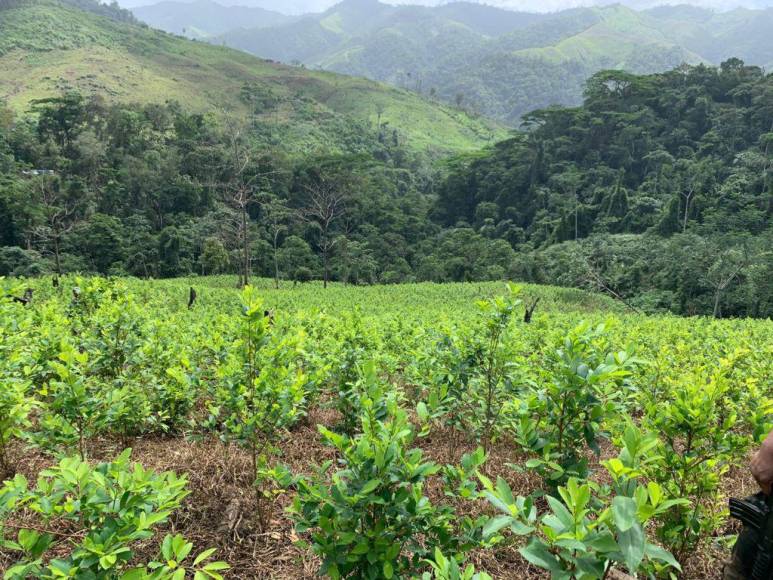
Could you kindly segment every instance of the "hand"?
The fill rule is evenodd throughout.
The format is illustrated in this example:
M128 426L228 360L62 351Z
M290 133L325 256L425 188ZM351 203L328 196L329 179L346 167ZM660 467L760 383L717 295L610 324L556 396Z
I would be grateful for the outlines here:
M770 495L773 485L773 431L767 437L753 458L750 466L751 472L761 489L766 495Z

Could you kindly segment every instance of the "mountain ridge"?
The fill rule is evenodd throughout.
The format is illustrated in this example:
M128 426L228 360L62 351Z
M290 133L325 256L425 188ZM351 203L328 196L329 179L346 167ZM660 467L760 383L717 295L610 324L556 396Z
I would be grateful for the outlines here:
M214 41L269 58L374 79L459 104L508 124L517 124L522 115L534 109L552 105L579 105L586 79L603 69L622 69L639 74L661 72L682 64L719 63L732 56L765 67L773 65L773 40L766 31L773 28L773 9L754 11L740 9L723 13L681 6L634 10L620 3L602 7L577 8L550 14L519 13L464 1L434 8L411 5L394 6L374 0L346 0L317 15L309 15L291 24L254 31L242 29L217 36Z
M319 148L352 148L362 131L372 131L378 117L415 150L473 150L504 135L503 131L491 123L473 119L461 112L434 104L412 93L370 81L319 71L312 71L265 60L231 49L188 40L144 27L99 16L58 0L24 0L5 4L0 22L0 98L18 111L25 111L33 100L56 96L67 90L103 95L107 100L149 103L176 100L195 111L212 112L225 108L253 116L257 123L275 124L284 131L286 142L277 145L298 152Z
M135 8L131 11L140 20L155 28L169 32L199 39L223 33L240 27L254 29L291 23L296 18L258 7L234 6L224 6L211 0L194 0L190 2L182 2L175 0L165 0L158 3Z

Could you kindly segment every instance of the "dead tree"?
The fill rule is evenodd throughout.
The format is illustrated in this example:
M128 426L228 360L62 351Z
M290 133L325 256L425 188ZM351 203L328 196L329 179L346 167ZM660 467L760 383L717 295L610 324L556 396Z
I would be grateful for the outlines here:
M320 234L319 247L322 253L323 263L323 287L327 288L329 280L329 262L330 254L337 241L331 234L333 224L346 213L346 193L341 189L340 184L329 178L323 177L313 185L305 187L309 194L308 205L300 210L299 214L301 218L318 229Z
M287 223L292 216L292 212L288 207L285 201L272 194L265 194L260 201L261 206L262 220L271 239L273 253L274 281L275 288L279 290L279 282L280 276L278 255L280 236L285 233L288 229Z
M27 306L32 303L34 289L30 288L27 288L23 296L19 297L11 295L7 296L12 299L13 302L22 304L23 306Z
M255 171L255 161L252 150L247 141L247 129L243 121L225 113L223 120L224 130L228 143L228 158L224 167L225 181L221 186L223 201L236 212L237 216L236 238L240 247L240 266L239 287L249 285L252 262L249 231L251 222L249 211L253 204L257 202L257 183L262 176Z
M537 297L530 306L527 304L524 316L524 323L530 324L535 310L537 306L541 299L541 298Z
M43 208L44 222L32 229L32 233L43 245L48 246L54 255L56 275L62 275L61 263L61 249L64 239L78 224L78 211L81 205L80 201L69 196L47 177L43 176L40 179L40 202Z
M735 280L739 278L744 270L752 264L753 260L750 256L748 249L745 245L740 249L734 248L721 253L718 260L709 270L705 277L706 281L710 284L714 291L713 310L713 317L717 318L721 317L721 308L722 300L726 291Z
M625 305L625 306L638 314L642 314L642 311L629 303L624 297L605 282L598 271L593 266L586 256L584 259L588 274L588 280L590 284L594 286L599 290L608 294Z

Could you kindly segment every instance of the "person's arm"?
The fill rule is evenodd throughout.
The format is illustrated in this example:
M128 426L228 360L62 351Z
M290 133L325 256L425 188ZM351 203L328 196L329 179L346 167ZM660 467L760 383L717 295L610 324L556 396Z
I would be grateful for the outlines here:
M763 442L760 448L751 461L751 472L763 492L767 495L769 495L773 486L773 431L771 431Z

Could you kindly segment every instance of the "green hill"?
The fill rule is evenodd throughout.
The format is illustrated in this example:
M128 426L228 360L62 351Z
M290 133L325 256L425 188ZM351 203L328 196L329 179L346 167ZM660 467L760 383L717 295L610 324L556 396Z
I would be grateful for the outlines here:
M719 63L733 55L763 67L773 65L773 41L768 33L773 27L773 10L738 10L722 13L682 6L639 11L621 5L567 10L550 14L526 14L474 4L458 3L432 8L417 6L392 6L373 0L346 0L320 15L313 15L288 25L261 30L238 29L221 35L217 41L261 56L374 79L453 102L514 125L525 112L555 104L575 105L581 102L585 80L600 70L614 68L636 73L663 72L684 63Z
M133 14L142 21L155 28L193 38L203 38L213 35L220 34L239 27L258 28L287 24L295 19L280 13L256 7L240 6L222 6L210 0L196 0L192 2L166 1L133 9Z
M191 110L204 111L227 109L254 114L255 123L272 124L282 134L282 148L302 152L323 148L328 151L351 149L351 141L379 119L414 150L454 151L475 149L504 135L501 129L452 109L434 104L413 93L364 80L270 62L230 49L188 40L132 23L119 21L54 0L5 1L0 4L0 98L17 111L26 111L33 100L56 96L69 89L106 97L109 101L151 103L175 100Z

